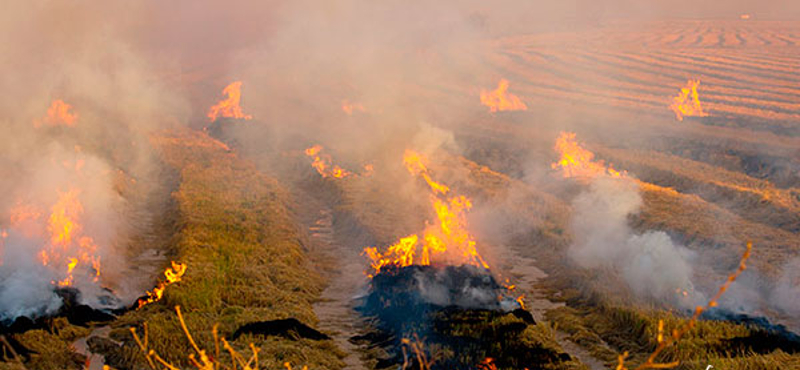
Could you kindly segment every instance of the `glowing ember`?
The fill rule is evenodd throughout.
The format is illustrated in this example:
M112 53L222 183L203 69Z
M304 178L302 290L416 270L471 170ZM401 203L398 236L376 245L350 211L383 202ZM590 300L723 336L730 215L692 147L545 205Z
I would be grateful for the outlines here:
M343 178L354 174L342 168L337 165L333 165L331 156L320 152L324 149L321 145L315 145L305 150L305 154L313 159L312 165L323 178L331 177L336 178Z
M676 118L680 121L682 121L684 117L694 116L695 117L705 117L709 115L702 110L697 90L700 83L700 80L689 80L686 87L682 88L678 96L674 97L670 109L676 114Z
M607 166L600 160L594 162L594 153L583 148L576 140L576 134L569 132L561 132L557 140L554 148L561 156L558 162L551 164L552 169L561 169L563 176L566 178L576 177L581 178L593 178L602 175L608 175L614 177L620 177L625 175L624 171L621 173L615 170L611 166Z
M341 107L342 111L346 113L348 115L352 115L356 111L363 112L361 113L366 112L366 110L363 105L356 103L352 103L347 100L343 100L342 103Z
M34 126L38 128L43 125L54 126L67 126L71 127L76 125L78 115L72 111L72 106L59 99L60 100L54 100L49 108L48 108L46 116L40 120L34 120Z
M425 165L425 160L419 153L409 150L405 153L404 162L407 168L412 175L423 177L431 189L431 202L438 221L428 225L422 234L422 239L416 233L402 238L399 242L389 247L382 253L375 247L364 248L364 253L371 261L371 267L375 270L367 275L371 277L379 273L386 266L403 267L415 264L424 265L429 265L433 263L454 264L462 265L468 264L489 269L488 265L477 252L475 239L468 231L466 227L466 213L472 206L471 202L465 196L456 196L445 199L440 198L450 190L447 186L437 183L431 178ZM420 257L415 258L418 252Z
M171 266L166 269L164 273L165 277L164 281L159 282L152 292L147 291L147 298L142 298L138 300L138 309L146 305L160 300L167 286L180 281L187 268L187 264L177 263L172 260Z
M207 115L212 122L216 120L220 117L224 117L249 120L252 119L253 116L244 114L240 105L242 81L237 81L230 84L222 91L223 95L227 95L226 99L222 100L217 104L211 107Z
M491 112L506 111L527 110L527 106L521 101L519 97L508 92L509 82L504 79L500 79L497 90L491 91L482 90L480 96L481 104L489 107Z

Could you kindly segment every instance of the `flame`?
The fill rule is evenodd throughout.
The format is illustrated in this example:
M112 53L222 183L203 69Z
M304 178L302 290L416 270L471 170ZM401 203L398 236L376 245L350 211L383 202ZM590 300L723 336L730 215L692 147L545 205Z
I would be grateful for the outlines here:
M100 257L96 255L97 246L91 237L83 235L83 227L80 221L85 209L79 199L80 190L71 188L68 192L59 192L59 199L52 207L47 222L46 229L49 236L49 244L39 252L39 261L46 266L52 266L57 269L61 266L65 267L64 278L56 282L60 286L71 286L74 282L74 274L79 267L84 271L93 273L95 283L100 277ZM28 213L12 215L12 224L16 216L17 222L33 217L29 208Z
M741 14L740 17L740 19L745 20L747 20L751 18L750 14Z
M440 198L450 190L447 186L437 183L431 178L425 165L425 158L415 151L407 150L404 157L404 162L407 168L412 175L423 177L431 189L431 204L436 216L436 222L427 225L420 238L418 234L414 234L401 238L398 243L388 247L385 252L381 252L375 247L365 247L363 254L370 259L373 271L367 275L371 278L387 266L400 267L410 266L416 263L420 265L429 265L435 261L447 263L469 264L489 269L488 265L477 252L475 239L467 230L466 213L472 206L470 200L463 196L454 196L446 199ZM415 259L419 250L420 257Z
M42 119L34 121L34 126L38 128L43 125L54 126L66 126L70 127L75 126L78 116L76 113L72 112L72 106L59 99L53 101L47 111L47 115Z
M222 94L227 95L226 99L222 100L217 104L210 108L207 115L212 122L217 120L220 117L225 117L248 120L252 119L252 116L244 114L240 105L242 81L235 81L223 89Z
M480 364L478 364L477 368L481 370L496 370L498 369L494 359L490 357L487 357L483 360L482 360Z
M308 157L312 157L313 159L312 165L323 178L331 177L336 178L343 178L354 174L342 168L337 165L333 165L331 156L320 152L324 149L321 145L315 145L306 149L305 153ZM368 171L372 170L370 165Z
M697 117L705 117L709 115L702 110L697 90L700 83L700 80L689 80L686 87L682 88L678 96L674 97L670 109L676 114L676 118L680 121L682 121L684 117L692 116Z
M525 295L523 294L516 298L516 300L519 304L521 309L525 310L526 308L524 302Z
M367 111L366 110L363 105L362 105L358 103L352 103L345 99L345 100L342 101L341 107L342 111L348 115L352 116L355 110L363 113Z
M619 172L615 170L611 166L607 166L600 160L594 162L594 153L583 148L576 140L576 134L571 132L561 132L556 141L554 149L560 154L561 158L550 166L554 169L561 169L562 173L565 178L577 177L582 178L593 178L602 175L606 175L614 177L620 177L625 175L625 172Z
M519 97L508 92L509 83L506 79L501 79L496 90L490 91L482 90L480 96L481 104L489 107L491 113L499 111L506 111L527 110L527 106L521 101Z
M450 189L445 185L434 182L428 173L425 161L421 155L411 150L406 150L404 157L404 164L410 173L415 176L422 176L423 178L435 193L446 194Z
M147 298L140 298L138 301L138 305L137 309L149 304L160 300L163 296L163 294L167 286L180 281L182 277L185 273L187 268L186 264L171 261L171 266L166 269L164 273L165 277L164 281L159 282L152 292L148 291L147 293Z

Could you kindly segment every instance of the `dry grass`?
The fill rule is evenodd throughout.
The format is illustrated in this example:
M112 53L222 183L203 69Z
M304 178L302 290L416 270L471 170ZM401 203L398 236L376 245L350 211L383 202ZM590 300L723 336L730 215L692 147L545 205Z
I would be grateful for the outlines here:
M247 370L260 370L268 368L260 366L258 355L262 350L250 342L249 347L251 355L246 357L233 348L230 343L218 335L217 324L212 329L214 341L213 353L209 354L206 349L201 349L196 343L187 327L179 306L175 306L175 309L184 334L191 345L191 352L186 356L191 364L199 370L234 370L238 369ZM134 328L130 329L133 337L146 360L147 365L153 370L178 370L179 367L167 361L154 350L149 348L147 325L145 323L143 338L139 336ZM230 364L222 362L221 351L228 352L230 359ZM285 361L284 365L288 370L292 370L290 363ZM308 370L307 366L303 366L302 370Z

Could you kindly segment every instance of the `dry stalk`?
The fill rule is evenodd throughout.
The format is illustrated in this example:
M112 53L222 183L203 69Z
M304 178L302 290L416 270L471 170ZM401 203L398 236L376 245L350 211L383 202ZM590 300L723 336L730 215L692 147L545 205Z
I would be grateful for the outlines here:
M404 362L401 369L407 369L409 365L406 347L410 348L413 353L416 357L420 370L430 370L438 358L438 356L432 356L430 359L424 348L424 341L419 338L417 334L414 334L413 340L406 338L401 339L401 343L403 344L402 350L404 358Z
M206 351L198 346L188 329L179 306L175 308L181 327L191 346L195 353L188 354L188 359L197 370L259 370L258 354L261 350L252 343L248 344L253 354L250 358L246 359L235 350L225 338L218 335L218 325L215 324L212 331L214 342L215 357L212 358L207 355ZM181 370L161 357L153 350L148 348L148 335L147 322L143 326L144 333L143 337L139 337L134 328L130 329L134 339L144 355L151 370ZM231 358L231 365L224 364L219 361L221 349L227 350ZM291 366L288 362L283 365L289 370L292 370ZM302 370L308 370L307 366L303 366Z
M7 354L6 349L12 356L12 360L22 367L22 369L26 369L22 360L8 341L5 335L0 335L0 341L3 345L3 357L5 358Z

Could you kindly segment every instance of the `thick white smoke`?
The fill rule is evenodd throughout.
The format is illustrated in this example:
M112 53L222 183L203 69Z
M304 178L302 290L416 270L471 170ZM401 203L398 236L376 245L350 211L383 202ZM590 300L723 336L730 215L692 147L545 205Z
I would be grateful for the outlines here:
M67 264L70 258L81 258L83 253L99 262L101 271L114 271L122 262L117 257L122 253L114 247L122 226L121 213L125 201L113 188L113 171L107 162L94 156L67 149L57 143L51 143L37 153L31 153L25 161L28 166L13 192L5 195L14 200L4 216L10 224L2 225L6 235L3 241L0 269L0 320L11 320L18 316L34 316L51 313L60 306L60 300L54 292L54 283L67 278ZM82 302L99 308L104 305L96 298L102 294L102 288L91 263L81 260L72 272L71 286L80 290ZM62 244L52 240L58 236L67 234L70 241ZM62 216L69 217L69 222L52 221ZM64 206L64 214L55 210L57 205ZM62 199L70 199L76 201L66 206Z
M661 231L649 231L637 235L628 225L628 216L638 213L643 203L636 184L628 179L601 176L593 180L589 188L575 198L573 202L574 212L572 222L574 241L567 253L579 266L586 268L604 268L617 271L637 295L681 305L693 304L701 297L693 290L691 260L693 256L691 251L674 243L668 235Z

